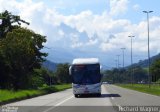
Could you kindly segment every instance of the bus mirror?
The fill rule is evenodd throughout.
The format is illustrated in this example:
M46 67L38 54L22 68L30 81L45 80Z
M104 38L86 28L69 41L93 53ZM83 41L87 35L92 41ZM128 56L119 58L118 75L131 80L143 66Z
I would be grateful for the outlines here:
M104 69L103 68L101 64L100 66L100 70Z
M69 69L69 75L72 75L71 70L72 72L72 66L70 66Z

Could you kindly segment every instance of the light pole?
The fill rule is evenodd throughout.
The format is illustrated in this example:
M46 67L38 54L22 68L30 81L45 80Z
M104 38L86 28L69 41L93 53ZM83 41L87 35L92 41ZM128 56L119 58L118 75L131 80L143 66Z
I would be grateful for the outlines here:
M117 55L117 56L118 68L119 70L119 56L121 55Z
M117 60L115 60L116 68L118 67L117 64L118 66L117 61Z
M132 53L132 38L136 36L130 35L132 36L127 36L131 38L131 82L133 86L133 73L132 66L133 62Z
M150 86L152 78L150 75L150 54L149 41L149 13L152 13L154 11L142 11L147 14L147 20L148 28L147 26L148 30L148 79L149 89L150 87Z
M121 48L123 57L123 70L124 68L124 50L127 48Z

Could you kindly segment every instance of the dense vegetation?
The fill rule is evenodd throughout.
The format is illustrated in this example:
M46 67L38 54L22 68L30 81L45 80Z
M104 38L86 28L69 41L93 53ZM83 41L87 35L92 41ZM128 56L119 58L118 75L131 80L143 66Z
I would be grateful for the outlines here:
M148 83L148 68L143 68L140 66L136 64L136 66L134 63L134 65L124 68L116 68L109 70L104 71L104 76L103 81L106 81L112 83ZM151 66L150 71L151 78L153 83L160 83L160 59L158 59L154 61Z
M151 73L150 73L152 76L152 82L158 82L159 84L160 80L160 53L150 58L151 68L150 69ZM139 66L147 70L148 68L148 59L144 59L146 60L141 60L137 63L136 63L131 66Z
M120 69L115 68L111 70L107 70L104 72L104 76L103 80L111 83L131 83L131 82L135 83L139 83L143 81L143 82L147 82L148 78L147 80L148 76L147 78L147 71L139 66L134 66L134 68L132 72L132 76L131 73L131 68L127 68L123 69L124 68L118 68Z
M21 23L23 23L29 25L29 23L21 19L20 16L13 15L9 12L7 11L3 11L5 12L0 13L0 21L1 19L0 28L0 89L11 89L15 90L24 89L28 89L42 87L48 85L64 83L69 83L70 81L70 77L68 73L69 64L59 64L57 67L56 71L54 72L42 67L42 64L45 60L46 55L47 57L47 53L44 53L40 50L44 48L43 44L47 41L45 36L39 34L29 29L22 27L21 28Z
M160 59L157 59L152 65L151 67L152 79L154 82L159 82L160 84Z

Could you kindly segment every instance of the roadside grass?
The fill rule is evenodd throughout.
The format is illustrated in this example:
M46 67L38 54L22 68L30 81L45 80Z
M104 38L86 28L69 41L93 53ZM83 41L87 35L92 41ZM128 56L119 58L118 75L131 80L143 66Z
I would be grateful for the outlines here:
M150 89L148 85L149 84L132 84L134 85L130 84L115 84L118 86L129 89L136 90L137 91L146 93L154 95L160 96L160 85L157 84L151 85Z
M21 90L17 91L7 90L0 90L0 102L2 102L10 100L16 100L24 98L27 98L28 96L28 98L32 96L43 94L45 93L45 91L35 90Z
M0 90L0 105L3 104L11 102L20 100L29 98L42 95L56 92L71 88L71 84L62 84L60 85L55 85L42 87L35 90L20 90L16 91L10 90Z
M54 85L50 86L40 87L39 90L44 91L46 92L44 93L51 93L65 90L66 89L67 89L71 88L71 84L63 84L59 85Z

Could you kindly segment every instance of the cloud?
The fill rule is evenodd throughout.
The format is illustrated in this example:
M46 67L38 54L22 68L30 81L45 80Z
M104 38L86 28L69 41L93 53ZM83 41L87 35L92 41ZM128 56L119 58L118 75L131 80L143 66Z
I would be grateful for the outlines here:
M60 29L58 32L58 34L62 37L65 35L64 32Z
M80 47L83 45L82 42L79 42L79 36L76 34L71 33L70 36L71 41L72 43L71 47L73 48Z
M133 51L136 53L147 53L147 24L146 20L141 21L138 23L134 24L129 20L121 18L115 20L115 16L127 12L128 5L129 1L127 0L110 0L110 11L105 10L100 14L96 14L90 10L85 10L80 12L76 14L66 15L59 12L54 7L50 8L42 1L38 1L36 2L32 0L27 0L19 2L15 0L11 0L9 3L4 0L0 0L1 8L0 6L0 11L8 10L12 12L13 14L17 14L21 16L21 18L31 23L32 24L28 26L24 25L26 27L30 28L38 33L40 33L47 36L47 42L45 45L50 47L57 48L59 47L68 51L73 50L77 50L77 52L80 50L84 50L86 55L92 51L97 52L96 55L102 55L105 53L115 54L115 51L119 51L121 47L125 47L128 53L130 50L130 39L127 35L135 35L135 39L133 39ZM150 17L150 37L151 43L150 49L157 53L160 49L159 43L160 25L160 17L152 16L154 17ZM138 9L138 5L132 6L136 9ZM76 54L76 51L72 52Z
M69 47L76 48L84 46L93 46L97 44L98 42L102 42L108 38L109 38L110 33L116 33L124 30L121 27L129 23L125 20L113 20L111 16L108 16L109 12L105 11L100 15L93 14L92 11L88 10L86 11L82 11L81 13L74 15L65 16L56 11L56 9L52 9L46 6L42 1L38 2L34 2L31 0L27 0L19 2L12 0L12 2L7 2L7 3L3 0L2 0L4 5L5 6L6 6L10 7L10 11L16 11L21 17L23 19L30 22L32 24L29 26L27 26L35 31L47 36L48 41L47 44L51 44L49 43L56 44L60 41L67 41L71 39L70 45L67 46ZM63 23L66 24L68 29L70 27L77 30L71 32L78 34L76 35L80 37L76 37L72 35L71 37L67 34L64 33L69 33L61 30L62 27L58 27ZM125 1L117 1L119 2L115 5L119 7L119 4L125 4ZM87 34L86 36L79 36L84 32L88 33ZM94 36L95 32L98 36L97 35L96 39L90 39ZM66 42L59 42L65 44L62 46L66 47L68 47L64 45L67 45ZM68 40L63 38L64 36L69 39ZM114 3L113 2L112 7L114 7ZM7 7L2 8L7 9ZM29 8L27 7L30 6ZM74 42L73 40L74 37Z
M140 7L138 4L135 4L133 7L134 10L137 11L141 8Z
M117 15L125 13L127 11L128 1L129 0L110 0L110 14L113 15Z
M90 39L86 44L87 46L94 45L98 43L98 39Z

